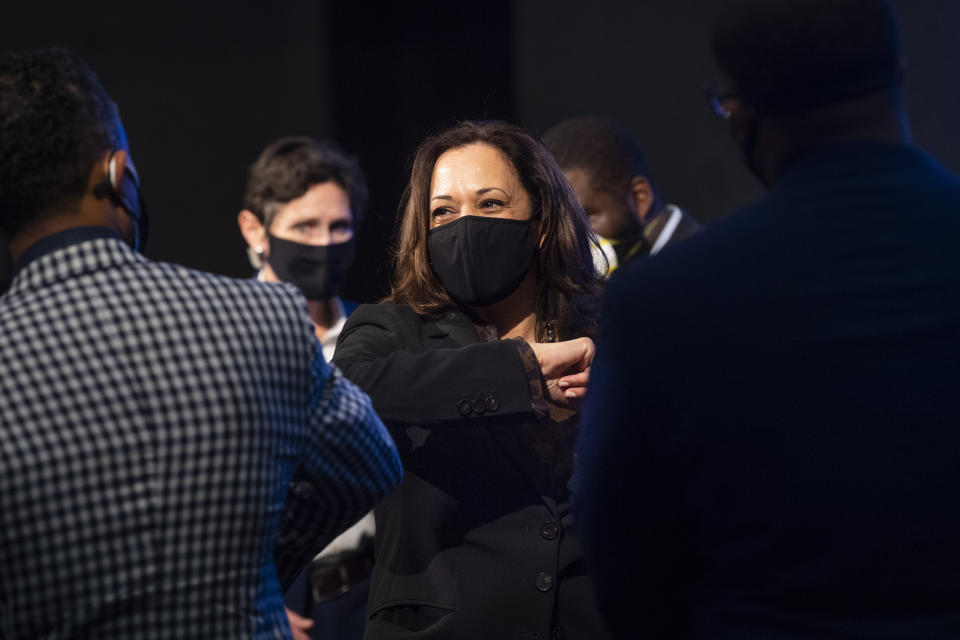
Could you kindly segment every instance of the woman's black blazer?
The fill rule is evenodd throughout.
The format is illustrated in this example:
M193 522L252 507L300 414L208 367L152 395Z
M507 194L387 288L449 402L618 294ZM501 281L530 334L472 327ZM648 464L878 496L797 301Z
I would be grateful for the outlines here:
M532 446L531 432L558 424L536 419L529 382L517 344L510 340L482 341L471 320L457 309L431 317L419 316L402 304L361 305L351 316L339 339L334 363L369 395L396 442L405 466L403 485L377 507L376 561L369 604L365 640L396 638L515 639L581 638L593 640L606 637L597 611L589 576L585 575L571 515L569 489L556 490L556 475Z

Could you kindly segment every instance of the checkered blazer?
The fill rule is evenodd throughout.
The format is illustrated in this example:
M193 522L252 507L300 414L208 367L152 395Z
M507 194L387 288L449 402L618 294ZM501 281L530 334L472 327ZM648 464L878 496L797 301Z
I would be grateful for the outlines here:
M290 638L280 590L333 536L363 515L400 480L400 464L393 445L365 395L324 362L301 296L288 286L227 279L145 259L115 239L100 238L58 249L25 265L0 304L0 638L170 638Z

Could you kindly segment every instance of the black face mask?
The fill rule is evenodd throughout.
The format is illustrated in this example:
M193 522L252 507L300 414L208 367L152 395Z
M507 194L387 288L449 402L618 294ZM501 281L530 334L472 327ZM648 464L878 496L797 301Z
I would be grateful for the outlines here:
M309 300L323 300L331 298L338 294L353 258L354 250L354 238L342 243L320 246L304 244L278 238L268 233L270 248L269 264L279 279L297 286Z
M474 307L484 307L503 300L516 290L530 268L536 253L529 220L518 220L468 215L429 231L428 252L432 269L453 299L459 304Z

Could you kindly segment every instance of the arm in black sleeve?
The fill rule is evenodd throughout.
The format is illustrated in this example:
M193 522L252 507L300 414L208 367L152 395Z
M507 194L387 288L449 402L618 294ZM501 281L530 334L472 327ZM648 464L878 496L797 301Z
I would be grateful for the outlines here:
M341 335L334 360L346 376L369 394L377 411L385 421L413 424L460 420L491 415L532 414L534 409L530 385L519 348L513 340L482 342L459 347L426 349L419 343L420 319L409 311L403 313L397 305L362 305L351 316ZM481 412L466 409L463 403L475 404L478 400L486 405Z

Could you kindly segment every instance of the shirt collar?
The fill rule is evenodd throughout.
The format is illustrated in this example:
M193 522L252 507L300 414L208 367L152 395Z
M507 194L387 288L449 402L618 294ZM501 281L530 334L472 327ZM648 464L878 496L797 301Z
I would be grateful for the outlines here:
M321 341L322 348L325 358L328 362L332 359L337 343L338 338L346 323L347 318L345 312L344 307L339 297L335 297L333 300L334 305L335 321L325 334Z
M665 209L669 216L651 248L649 255L653 256L659 253L663 249L673 236L682 218L682 211L676 205L668 204Z
M54 252L82 242L104 238L118 238L117 234L105 227L93 226L83 226L70 228L44 237L29 246L14 263L12 269L12 277L14 277L30 263L37 259Z
M337 296L331 299L334 310L333 322L327 333L327 335L333 334L334 341L346 322L346 316L344 307L340 298Z

